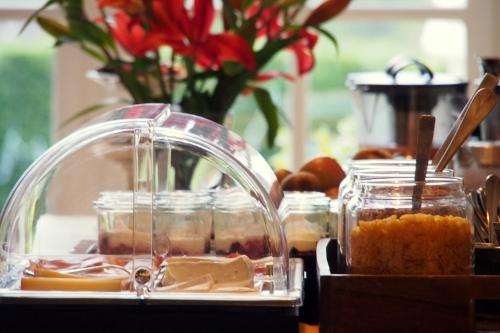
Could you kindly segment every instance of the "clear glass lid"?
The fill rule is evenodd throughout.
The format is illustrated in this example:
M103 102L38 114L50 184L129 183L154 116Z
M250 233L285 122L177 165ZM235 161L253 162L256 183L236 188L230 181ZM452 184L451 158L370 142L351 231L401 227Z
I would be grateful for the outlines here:
M169 105L147 104L122 108L108 113L58 142L30 166L11 193L3 209L0 222L0 297L10 294L33 295L40 297L55 297L50 291L58 291L61 297L78 297L79 292L89 292L96 297L127 298L147 297L161 299L177 298L208 299L214 295L237 294L249 300L259 300L280 295L290 296L293 283L289 279L290 268L280 214L283 194L272 170L260 154L228 129L201 117L171 111ZM214 233L214 218L220 214L216 200L222 192L237 191L248 198L255 212L244 219L233 219L235 224L248 223L253 229L252 237L234 234L235 225L218 224ZM217 251L214 244L224 244L225 251Z

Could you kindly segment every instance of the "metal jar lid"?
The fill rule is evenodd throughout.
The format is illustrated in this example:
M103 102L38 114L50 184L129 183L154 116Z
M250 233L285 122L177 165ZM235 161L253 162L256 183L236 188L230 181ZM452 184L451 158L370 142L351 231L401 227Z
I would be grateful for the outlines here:
M420 91L424 93L428 93L432 92L437 93L460 92L465 92L467 85L467 81L459 79L451 75L442 73L438 74L434 74L426 65L414 59L405 57L397 57L392 60L385 72L372 72L350 73L347 78L346 85L353 90L360 90L364 92L410 92ZM404 71L410 67L417 67L418 73Z

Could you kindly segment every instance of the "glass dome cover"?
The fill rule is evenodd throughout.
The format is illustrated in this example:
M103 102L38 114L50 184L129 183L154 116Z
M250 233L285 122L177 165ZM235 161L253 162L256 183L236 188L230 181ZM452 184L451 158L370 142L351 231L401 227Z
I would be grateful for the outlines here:
M168 300L270 302L300 304L300 276L301 264L288 258L285 238L280 224L283 194L272 170L263 158L242 139L227 129L204 118L172 111L167 104L147 104L127 107L109 112L58 142L30 166L12 191L3 209L0 221L0 297L80 298L83 291L87 298ZM213 203L218 191L233 188L253 198L257 219L249 221L259 226L260 233L252 233L257 239L242 238L229 240L238 245L222 255L214 250L213 211L216 207ZM181 188L177 180L191 162L195 166L188 188ZM253 256L240 249L260 246Z

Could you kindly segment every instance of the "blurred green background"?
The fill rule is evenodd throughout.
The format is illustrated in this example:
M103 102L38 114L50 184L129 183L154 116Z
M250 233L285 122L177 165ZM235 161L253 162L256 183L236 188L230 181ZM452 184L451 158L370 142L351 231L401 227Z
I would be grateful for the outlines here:
M0 49L0 195L0 205L2 205L8 194L22 174L35 158L48 148L50 138L51 124L52 54L52 50L45 48L38 48L31 45L3 45Z
M305 80L310 89L306 93L307 100L308 134L305 144L307 159L326 153L344 162L357 148L356 139L356 126L352 112L350 93L345 86L345 80L348 73L361 71L384 70L388 61L395 55L408 55L418 58L436 71L447 71L459 74L465 70L466 28L460 20L428 20L355 21L334 21L325 27L334 34L339 44L338 50L325 38L321 38L314 52L316 57L316 67ZM22 22L18 21L14 24L0 21L0 28L3 33L0 41L0 207L18 179L31 162L49 146L51 134L53 52L50 39L38 32L26 32L21 40L16 36ZM294 150L292 143L293 127L290 123L293 99L291 83L283 79L276 79L265 84L269 89L282 114L276 149L265 148L265 123L252 97L241 97L234 107L228 125L261 151L274 168L291 168ZM296 70L295 60L289 52L284 52L269 65L270 70L279 70L294 74ZM7 40L2 40L8 33L14 37Z

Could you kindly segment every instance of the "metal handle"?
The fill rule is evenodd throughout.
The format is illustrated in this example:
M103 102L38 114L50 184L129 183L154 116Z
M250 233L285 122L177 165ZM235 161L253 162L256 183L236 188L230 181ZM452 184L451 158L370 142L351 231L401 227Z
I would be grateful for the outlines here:
M434 75L432 71L426 65L415 59L406 57L397 57L392 59L389 63L389 67L386 69L386 73L391 76L395 81L399 73L411 66L416 66L422 76L427 76L427 82L429 82L433 79Z

